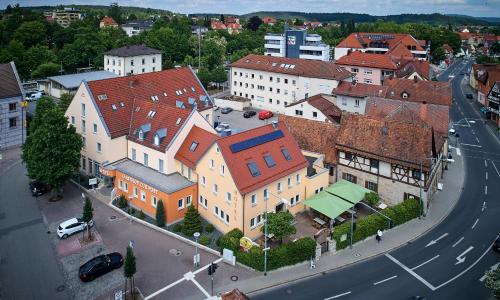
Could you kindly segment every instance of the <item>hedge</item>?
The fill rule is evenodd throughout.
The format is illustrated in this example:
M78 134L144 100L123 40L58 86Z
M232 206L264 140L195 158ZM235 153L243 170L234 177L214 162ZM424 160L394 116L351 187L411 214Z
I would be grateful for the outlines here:
M393 221L392 225L395 226L405 223L419 216L421 210L420 201L417 199L409 199L399 204L385 209L381 212ZM356 220L356 229L353 234L353 243L363 240L370 236L375 235L378 229L389 229L389 221L385 218L375 213L363 218ZM337 250L345 248L350 244L350 235L351 223L350 221L335 227L331 237L336 241L336 246ZM341 236L345 234L348 238L344 241L340 240Z

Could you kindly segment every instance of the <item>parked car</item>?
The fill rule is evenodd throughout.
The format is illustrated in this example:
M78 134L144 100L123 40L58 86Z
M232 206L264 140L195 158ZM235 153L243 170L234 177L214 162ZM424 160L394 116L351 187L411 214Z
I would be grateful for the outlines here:
M243 115L244 118L250 118L254 116L255 114L256 116L256 111L250 110L246 111L245 111Z
M480 113L485 114L489 111L488 108L484 107L481 107L480 109Z
M267 110L262 110L264 111L260 111L258 116L260 120L262 120L269 119L269 118L273 117L273 113L272 112Z
M227 114L233 111L233 109L229 107L225 107L221 109L221 113L223 114Z
M500 253L500 235L493 243L492 248L495 252Z
M32 94L28 96L27 95L26 100L32 102L30 101L35 101L40 99L43 95L42 96L42 92L38 91L32 93L30 93Z
M467 93L466 96L467 99L473 99L473 95L471 93Z
M79 277L82 281L86 282L94 280L96 278L122 266L124 262L124 260L121 254L117 252L113 252L106 255L101 255L93 258L84 264L79 268Z
M29 183L29 185L30 189L33 196L40 196L46 193L50 190L47 185L41 182L37 181L33 181Z
M86 224L81 218L73 218L68 220L61 223L58 227L57 232L58 236L62 239L66 239L69 236L75 233L85 230L87 225ZM89 223L89 225L91 228L94 224L93 220L92 219Z

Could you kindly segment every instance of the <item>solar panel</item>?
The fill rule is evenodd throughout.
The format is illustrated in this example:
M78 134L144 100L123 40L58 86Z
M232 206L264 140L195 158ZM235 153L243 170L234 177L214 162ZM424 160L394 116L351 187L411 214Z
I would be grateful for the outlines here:
M259 136L243 141L230 145L230 149L232 153L236 153L268 142L284 137L284 135L282 131L281 130L277 130L270 133Z

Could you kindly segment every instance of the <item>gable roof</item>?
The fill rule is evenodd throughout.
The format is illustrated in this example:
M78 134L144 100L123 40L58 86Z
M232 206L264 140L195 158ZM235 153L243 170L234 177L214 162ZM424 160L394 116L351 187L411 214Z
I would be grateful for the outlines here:
M333 123L337 123L342 114L342 110L333 102L329 100L323 94L318 94L311 97L295 102L291 104L287 105L287 107L291 107L297 105L301 103L306 102L317 109L321 112Z
M194 168L196 164L203 155L210 147L214 143L218 136L199 127L193 126L189 133L184 140L184 141L175 156L175 158L190 168ZM192 147L193 143L197 143L193 151Z
M452 102L452 97L451 84L448 82L426 81L396 78L384 80L384 86L387 87L387 91L385 95L386 98L414 102L418 102L451 106ZM405 92L408 98L403 98Z
M396 64L392 61L388 55L382 54L367 53L359 51L355 51L343 56L335 62L339 65L348 66L353 66L368 67L382 69L396 70L397 68Z
M343 80L352 77L351 73L340 66L332 62L316 60L297 59L295 58L277 57L262 55L250 54L229 65L234 67L278 73L293 75L305 77L318 78L336 80Z
M67 89L74 89L78 88L83 81L90 81L106 79L118 77L118 75L114 73L107 71L102 70L100 71L86 72L80 73L48 77L48 79L57 83L61 85Z
M118 25L112 17L107 16L105 17L101 20L101 24L102 22L104 26L107 26Z
M401 78L406 78L410 75L416 72L424 79L429 80L430 74L430 62L426 61L414 59L407 60L403 59L398 62L399 66L395 73L396 77ZM407 78L410 79L412 78Z
M148 47L144 45L130 45L122 47L113 49L112 49L104 53L106 55L122 57L129 57L147 55L161 54L162 52L159 50Z
M233 135L218 139L217 143L235 183L242 196L308 166L308 163L299 148L296 142L284 124L278 121L276 129L273 124L259 127ZM234 145L241 142L246 143L251 143L252 139L262 139L264 135L278 133L282 132L269 141L261 143L257 142L255 146L244 149L237 149L239 145ZM254 162L260 173L258 176L252 176L247 163ZM268 167L264 159L265 154L270 154L275 163L275 167ZM283 148L288 150L291 160L286 160L282 152Z
M14 62L10 62L12 63L0 64L0 82L1 80L0 89L0 99L23 96L23 94L18 77L16 68Z
M88 89L96 104L109 130L112 139L121 136L129 134L133 113L138 108L144 111L151 107L153 101L173 107L183 106L188 113L196 106L199 110L204 110L212 107L212 103L206 92L198 80L196 76L190 68L180 68L135 75L87 82Z
M341 81L337 87L332 90L332 94L337 95L341 95L354 97L358 97L360 98L370 96L381 96L385 95L387 88L383 86L356 82L349 82Z
M351 34L346 38L339 43L336 47L343 48L353 48L362 49L370 47L370 43L384 44L388 49L392 49L396 45L401 42L405 46L415 46L415 50L420 51L424 51L422 44L426 41L421 40L417 40L409 34L389 33L377 33L357 32Z

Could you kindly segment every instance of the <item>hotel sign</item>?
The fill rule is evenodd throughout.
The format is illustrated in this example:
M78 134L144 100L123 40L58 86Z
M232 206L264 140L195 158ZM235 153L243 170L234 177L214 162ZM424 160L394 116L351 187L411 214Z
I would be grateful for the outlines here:
M103 175L109 177L114 177L115 175L115 170L110 170L103 167L99 167L99 172Z
M122 174L122 178L125 180L130 182L140 187L145 190L149 191L154 194L158 194L158 190L140 181L125 174Z

